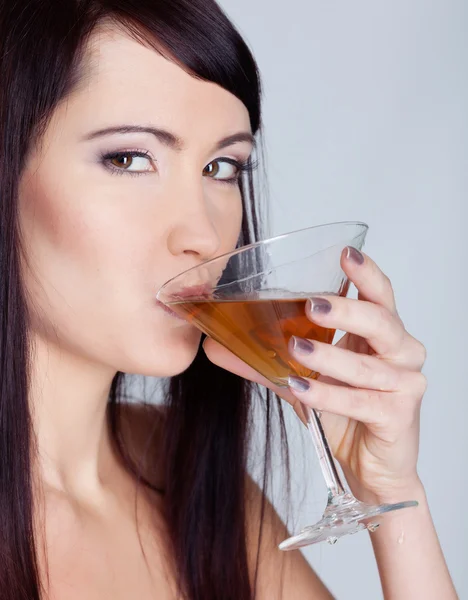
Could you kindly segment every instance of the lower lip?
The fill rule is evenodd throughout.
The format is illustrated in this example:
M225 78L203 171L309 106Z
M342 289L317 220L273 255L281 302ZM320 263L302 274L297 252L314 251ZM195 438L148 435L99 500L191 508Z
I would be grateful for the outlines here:
M186 323L186 320L181 317L176 313L169 308L161 302L157 301L157 306L164 310L167 314L181 321L185 321Z

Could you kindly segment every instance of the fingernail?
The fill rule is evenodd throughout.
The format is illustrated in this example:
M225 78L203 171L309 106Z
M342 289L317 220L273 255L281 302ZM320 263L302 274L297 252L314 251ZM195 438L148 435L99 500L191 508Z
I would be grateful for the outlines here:
M288 379L288 385L294 390L300 392L304 392L308 391L310 387L310 383L305 379L301 377L295 376L289 376Z
M354 263L360 265L364 264L364 257L362 253L358 250L352 246L348 246L347 248L347 252L346 257Z
M331 311L332 307L331 303L327 299L318 297L314 297L309 299L309 308L310 312L318 314L327 314Z
M314 351L314 344L310 340L293 336L292 336L289 343L290 350L294 351L300 354L309 355Z

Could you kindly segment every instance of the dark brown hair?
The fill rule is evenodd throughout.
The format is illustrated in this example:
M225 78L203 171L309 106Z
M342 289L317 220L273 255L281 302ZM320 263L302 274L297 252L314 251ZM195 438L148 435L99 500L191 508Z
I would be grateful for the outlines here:
M0 386L0 587L2 600L40 600L41 594L33 524L34 504L31 470L34 440L28 404L28 388L30 363L26 296L20 274L21 241L17 215L17 199L20 178L32 147L39 140L56 106L79 84L86 44L95 27L106 20L124 28L127 32L185 68L192 76L216 83L239 98L248 109L253 133L261 131L261 89L257 66L247 46L232 23L213 0L0 0ZM167 411L163 440L166 515L171 553L175 564L181 595L189 600L249 600L256 595L248 576L245 522L245 478L253 397L264 403L266 432L263 486L267 486L270 461L271 412L278 412L281 436L285 433L279 398L212 364L201 349L187 371L168 380L166 399ZM108 412L111 435L128 466L147 486L152 486L131 462L122 439L120 405L125 396L125 373L117 372L110 388ZM252 177L250 173L240 184L245 211L238 245L251 243L262 237Z

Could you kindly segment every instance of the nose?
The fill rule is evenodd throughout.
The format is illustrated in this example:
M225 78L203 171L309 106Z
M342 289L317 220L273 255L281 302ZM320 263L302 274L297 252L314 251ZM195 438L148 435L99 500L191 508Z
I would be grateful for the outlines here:
M172 206L174 213L174 220L167 238L168 249L174 256L187 255L192 255L200 261L208 260L216 255L220 248L221 242L219 234L210 214L208 202L202 184L193 182L188 190L186 186L179 186L177 193L178 198L173 198Z

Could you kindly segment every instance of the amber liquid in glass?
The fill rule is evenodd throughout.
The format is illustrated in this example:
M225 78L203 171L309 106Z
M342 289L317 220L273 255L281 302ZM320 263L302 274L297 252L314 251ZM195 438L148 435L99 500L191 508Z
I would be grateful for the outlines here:
M171 310L193 322L205 333L226 347L245 362L273 382L280 386L287 386L288 375L293 374L311 378L319 375L292 359L288 347L289 338L293 335L331 344L336 330L321 327L309 320L305 312L306 298L273 298L246 299L238 298L231 300L207 298L198 300L178 301L169 304Z

